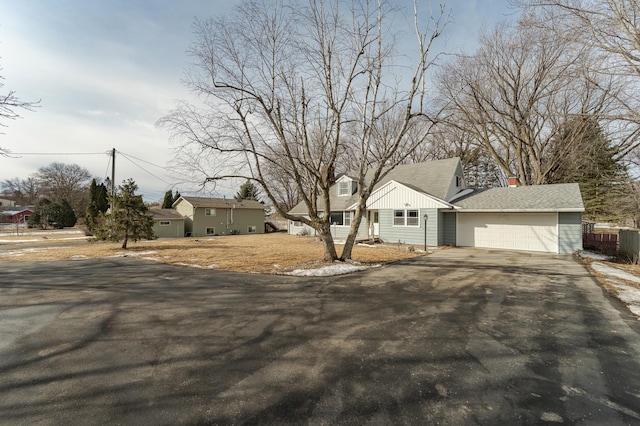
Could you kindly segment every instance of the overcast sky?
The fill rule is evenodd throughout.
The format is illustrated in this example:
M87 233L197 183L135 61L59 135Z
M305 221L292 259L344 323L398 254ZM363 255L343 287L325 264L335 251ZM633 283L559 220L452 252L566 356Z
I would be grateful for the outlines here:
M21 100L41 100L40 107L34 112L21 112L22 119L2 123L9 126L0 129L0 146L16 153L39 153L47 155L17 155L12 158L0 157L0 181L15 177L26 178L42 166L55 161L80 164L100 179L110 175L108 152L114 147L120 154L116 154L116 182L133 177L147 201L161 200L165 191L172 188L181 176L172 176L167 170L173 157L167 131L155 127L155 122L174 106L175 100L190 96L181 82L188 59L185 51L193 40L192 25L195 17L202 18L228 13L239 0L0 0L0 64L5 86L0 91L0 96L13 89ZM474 50L480 28L514 17L507 0L449 0L447 4L453 19L446 32L446 51L453 52ZM213 196L232 196L238 187L220 185ZM198 188L180 184L176 187L183 193L192 193Z

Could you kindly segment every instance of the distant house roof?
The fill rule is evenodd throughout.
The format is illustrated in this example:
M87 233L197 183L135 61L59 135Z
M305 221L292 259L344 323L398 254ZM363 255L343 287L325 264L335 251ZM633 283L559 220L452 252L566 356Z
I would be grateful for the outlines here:
M461 212L468 211L524 212L528 211L547 212L584 212L584 207L578 183L564 184L542 185L511 187L501 187L475 190L470 194L452 202Z
M393 180L418 191L432 196L441 200L446 200L447 196L452 180L456 173L460 160L457 156L453 158L419 163L400 165L391 170L374 188L374 191ZM333 186L330 191L330 196L331 210L336 211L346 210L353 206L357 201L357 193L349 197L343 196L338 196ZM302 201L289 212L292 214L304 214L308 213L306 206ZM365 181L368 182L371 178L372 170L365 175ZM323 205L320 199L317 206L322 211ZM353 174L347 174L348 177Z
M248 209L259 209L264 210L266 205L254 200L243 200L239 201L234 199L218 198L192 197L190 196L182 196L172 205L174 206L181 202L182 199L197 208L225 208Z
M151 208L153 209L149 209L149 213L152 215L154 220L169 220L184 219L184 217L175 210L170 208L166 209L155 209Z
M0 215L9 216L14 216L26 212L33 213L33 210L28 208L22 208L24 209L16 210L6 210L0 211Z

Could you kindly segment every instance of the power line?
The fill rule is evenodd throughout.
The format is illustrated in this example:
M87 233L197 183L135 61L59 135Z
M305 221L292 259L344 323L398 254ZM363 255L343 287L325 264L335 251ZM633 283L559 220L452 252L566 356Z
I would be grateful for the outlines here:
M62 153L40 152L31 152L19 153L9 152L8 154L9 156L16 155L40 155L38 156L63 155L67 156L72 155L104 155L109 153L107 152L102 151L104 152L78 152Z
M168 185L173 185L169 182L149 171L132 160L128 155L123 153L120 151L118 151L123 157L129 161L134 165L147 173L152 176Z

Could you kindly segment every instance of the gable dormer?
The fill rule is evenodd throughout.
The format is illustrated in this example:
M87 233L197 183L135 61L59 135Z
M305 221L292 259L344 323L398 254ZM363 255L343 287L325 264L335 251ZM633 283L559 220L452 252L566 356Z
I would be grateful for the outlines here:
M353 179L345 175L341 176L336 182L336 195L340 197L349 197L354 194L357 190L357 182Z

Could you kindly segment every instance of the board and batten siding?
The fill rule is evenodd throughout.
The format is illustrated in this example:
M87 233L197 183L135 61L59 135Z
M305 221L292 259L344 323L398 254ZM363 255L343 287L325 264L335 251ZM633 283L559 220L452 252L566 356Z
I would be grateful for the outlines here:
M449 206L425 194L405 186L395 181L391 181L371 194L367 202L367 210L374 210L397 209L415 209L420 208L427 209L448 208Z
M419 209L419 226L394 226L393 221L393 209L379 211L379 232L381 240L387 243L394 243L420 245L424 245L424 224L423 215L428 214L427 229L427 246L438 246L438 212L436 208L430 209ZM411 210L411 207L406 208Z
M570 254L582 249L582 213L578 212L560 212L558 215L558 234L559 242L558 246L560 254Z

